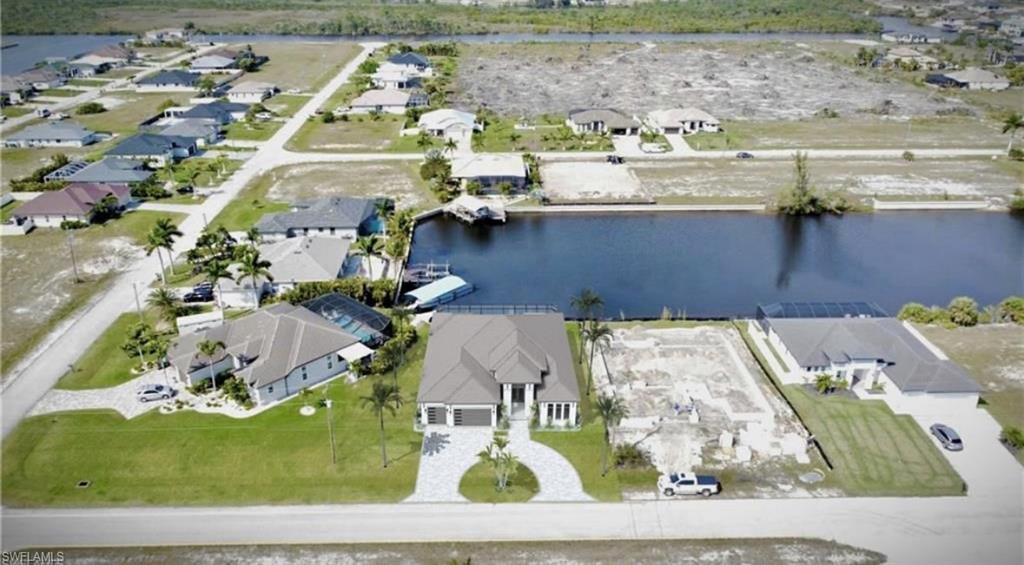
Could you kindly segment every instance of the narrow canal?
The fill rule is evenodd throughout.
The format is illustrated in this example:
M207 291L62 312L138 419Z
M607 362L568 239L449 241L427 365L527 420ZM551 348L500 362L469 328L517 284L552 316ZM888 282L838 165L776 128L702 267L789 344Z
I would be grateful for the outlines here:
M664 213L561 215L512 215L507 225L470 227L441 216L422 223L415 232L411 262L450 261L455 273L477 286L476 292L457 301L461 304L551 303L570 313L569 298L583 287L593 288L605 299L605 317L658 317L665 307L691 317L724 317L751 314L757 303L784 301L874 301L893 314L907 301L945 305L953 296L969 295L983 305L995 303L1012 294L1024 294L1024 219L1001 213L941 212L859 214L807 219L736 213Z

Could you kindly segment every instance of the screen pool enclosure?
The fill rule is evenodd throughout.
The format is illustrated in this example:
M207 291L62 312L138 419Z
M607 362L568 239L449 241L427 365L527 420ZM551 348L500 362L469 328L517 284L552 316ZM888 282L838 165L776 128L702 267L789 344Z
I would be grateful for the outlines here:
M868 317L873 318L890 316L876 304L865 302L779 302L775 303L758 305L756 313L756 319L773 318L833 318L856 317Z
M339 293L329 293L305 302L302 306L323 317L347 332L357 337L362 343L370 345L382 343L385 339L384 333L390 324L389 317L350 297Z

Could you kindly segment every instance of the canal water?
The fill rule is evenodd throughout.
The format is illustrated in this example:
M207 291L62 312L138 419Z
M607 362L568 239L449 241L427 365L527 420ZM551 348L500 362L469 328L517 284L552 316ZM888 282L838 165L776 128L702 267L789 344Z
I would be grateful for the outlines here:
M570 314L569 298L584 287L594 288L604 299L606 318L658 317L665 308L690 317L724 317L752 315L756 304L780 301L873 301L893 314L907 301L945 305L953 296L968 295L983 305L995 303L1012 294L1024 294L1024 220L1005 213L948 212L879 213L803 219L744 213L514 214L506 225L470 226L439 216L417 226L410 262L449 261L455 273L477 286L477 291L457 301L461 304L553 304Z

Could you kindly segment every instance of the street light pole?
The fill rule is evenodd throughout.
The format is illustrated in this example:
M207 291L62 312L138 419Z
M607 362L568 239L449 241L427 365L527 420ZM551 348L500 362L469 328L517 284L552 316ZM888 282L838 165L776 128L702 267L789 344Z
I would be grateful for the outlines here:
M137 310L140 319L140 323L144 324L145 321L137 287L138 281L133 281L132 283Z
M73 235L72 230L67 230L67 241L73 268L74 278L74 282L78 283L82 282L77 269L77 265L73 245Z

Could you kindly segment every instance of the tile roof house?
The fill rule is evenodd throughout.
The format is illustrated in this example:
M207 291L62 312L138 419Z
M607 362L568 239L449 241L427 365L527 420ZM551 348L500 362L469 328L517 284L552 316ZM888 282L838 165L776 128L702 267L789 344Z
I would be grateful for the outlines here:
M97 141L97 134L76 122L69 120L61 121L53 121L30 126L7 136L4 140L4 146L11 147L83 147Z
M90 222L94 205L107 196L112 196L118 201L118 205L123 208L131 204L132 200L130 190L127 185L113 185L93 183L73 183L60 190L44 192L16 209L14 216L31 219L37 227L60 227L61 222L68 221Z
M247 81L243 81L238 83L228 90L227 95L228 100L235 103L252 104L259 103L268 98L272 97L278 90L276 85L267 82Z
M432 135L441 136L464 135L481 129L480 125L476 123L475 114L452 109L439 109L422 114L418 122L419 129Z
M598 109L580 109L570 110L566 124L577 134L590 133L620 135L634 135L639 133L641 123L634 118L629 117L617 110L606 108Z
M716 132L721 131L720 124L718 120L706 112L697 108L677 108L653 111L647 114L647 126L657 133L666 135L679 134L686 134L698 132Z
M292 288L296 283L334 280L341 277L344 265L350 246L349 240L319 236L306 236L285 239L259 246L261 257L271 263L270 272L275 290L282 291Z
M164 70L150 76L142 78L136 81L138 91L142 92L151 91L195 91L202 75L198 73L194 73L182 70Z
M361 359L369 351L356 337L303 307L280 303L248 315L180 338L170 346L167 357L183 382L190 385L209 379L211 371L215 374L232 372L246 384L255 403L261 405L281 400L346 371L350 363ZM198 344L205 340L220 341L226 346L209 360L198 351Z
M401 115L410 107L422 107L428 105L428 98L422 91L412 90L382 89L371 89L363 93L351 102L348 113L361 113L380 112Z
M51 67L41 67L20 73L16 76L18 80L36 90L41 91L62 86L66 81L66 77Z
M459 156L452 159L451 164L451 178L464 182L477 181L484 188L492 188L503 183L508 183L518 189L525 187L527 180L527 169L525 161L520 154L474 154L469 156Z
M579 388L562 314L550 313L495 315L436 312L432 318L421 383L417 397L419 425L496 426L502 417L530 419L535 410L541 426L576 426L578 421Z
M315 200L296 202L292 207L292 211L264 215L256 225L257 229L264 238L271 241L307 235L324 235L337 238L354 239L360 235L368 232L370 220L375 217L375 205L372 199L341 197L331 197Z
M964 370L949 359L910 325L892 317L852 317L782 318L766 317L758 321L759 329L787 366L780 378L786 383L811 383L819 374L827 374L846 381L852 391L862 398L876 397L887 401L895 411L919 411L930 406L972 408L976 406L981 388Z
M150 178L154 174L140 162L132 159L123 159L111 157L105 157L99 161L82 166L82 162L72 162L47 176L45 180L54 180L63 179L72 182L86 182L120 184L132 184L142 182Z
M234 58L216 54L210 54L198 57L193 60L190 65L190 70L194 72L202 73L222 71L234 68L236 65L236 61Z
M247 104L232 102L225 102L220 100L203 104L198 104L182 112L178 113L177 117L181 118L196 119L209 119L214 120L223 125L243 119L249 107Z
M119 45L109 45L93 51L80 57L73 59L70 63L73 65L93 67L97 72L102 72L112 67L118 67L126 65L135 59L136 55L134 51L126 47Z
M140 133L126 139L107 152L107 156L135 159L153 163L160 167L164 166L167 162L190 156L196 152L196 143L194 139L182 137L145 133Z
M397 89L416 88L422 85L421 78L424 74L409 67L401 66L388 63L383 63L371 76L371 82L373 86L386 89Z

